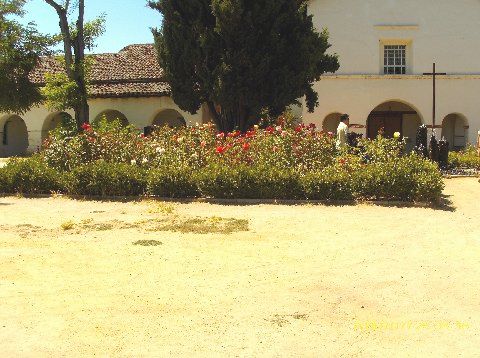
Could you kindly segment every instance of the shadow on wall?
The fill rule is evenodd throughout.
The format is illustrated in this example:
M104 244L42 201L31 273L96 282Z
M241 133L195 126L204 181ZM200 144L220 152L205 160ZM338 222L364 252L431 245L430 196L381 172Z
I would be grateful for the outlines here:
M5 117L1 122L0 127L1 132L0 134L1 140L0 153L0 157L22 156L26 154L29 144L27 127L23 119L16 115Z
M166 109L157 114L154 119L152 123L153 126L160 126L158 127L167 126L173 128L186 126L186 122L183 116L177 111L173 109Z
M446 139L449 143L451 150L460 150L465 148L468 142L468 122L465 116L457 113L452 113L445 117L442 123L442 131L441 136Z

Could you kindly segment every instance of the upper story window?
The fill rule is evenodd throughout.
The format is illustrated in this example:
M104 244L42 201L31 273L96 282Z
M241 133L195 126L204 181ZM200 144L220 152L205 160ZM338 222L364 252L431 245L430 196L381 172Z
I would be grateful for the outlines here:
M406 51L407 45L384 45L384 74L406 74L407 70L406 57Z

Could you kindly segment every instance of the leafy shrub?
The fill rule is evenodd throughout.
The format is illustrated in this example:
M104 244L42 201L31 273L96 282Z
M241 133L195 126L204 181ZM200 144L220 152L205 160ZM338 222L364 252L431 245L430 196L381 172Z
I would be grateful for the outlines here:
M350 200L354 199L351 177L346 169L338 166L333 166L325 168L321 171L317 172L308 173L301 178L301 184L304 192L307 199L312 200Z
M10 189L11 183L10 185L11 182L8 177L8 173L7 172L4 168L0 168L0 193L10 193L11 191L11 187Z
M362 164L354 157L342 160L339 164L328 167L319 172L307 173L301 180L306 197L311 200L378 200L401 201L415 201L438 202L444 187L443 179L437 165L414 154L403 157L393 157L383 162L375 162L367 164Z
M0 169L0 191L7 193L36 194L47 194L64 190L63 178L61 174L47 165L40 156L35 156L23 159L19 158L14 158L10 159L4 168Z
M356 193L355 196L360 199L373 200L414 201L419 201L438 202L444 187L442 175L437 165L415 154L412 154L407 156L401 157L381 163L375 163L365 166L360 170L356 171L353 180Z
M261 166L255 167L250 167L243 165L232 168L219 165L213 165L203 169L195 175L200 192L204 196L216 198L269 199L294 199L303 198L303 194L298 175L291 170L272 167L269 168Z
M85 126L85 130L79 134L66 130L54 131L44 144L44 157L49 165L61 171L69 171L79 166L99 160L115 163L136 164L148 169L170 167L186 167L196 170L215 163L230 166L242 164L248 165L252 164L296 168L300 170L318 169L332 164L337 153L334 137L316 131L314 126L299 125L294 128L272 127L262 130L255 128L243 134L237 131L230 133L217 133L211 124L196 127L172 129L165 127L157 128L151 136L145 137L131 126L123 127L117 122L92 126Z
M480 170L480 157L477 152L477 151L474 147L470 145L464 151L458 152L449 152L449 163L451 168L458 169L473 169Z
M254 128L247 132L217 133L211 125L178 129L160 128L152 136L144 137L131 127L122 127L116 121L93 126L85 125L80 135L67 128L55 131L47 141L42 156L34 157L36 171L32 170L33 162L29 162L30 170L0 170L0 188L7 188L9 192L25 191L26 184L14 186L14 175L29 179L27 187L30 192L48 192L62 189L71 194L101 196L134 196L148 193L156 196L182 198L200 196L218 198L345 200L397 200L438 201L444 186L438 166L417 155L405 155L405 142L397 139L360 140L358 148L340 152L336 149L334 137L317 131L314 126L297 125L285 127ZM19 166L21 161L13 161L11 167Z
M76 168L67 175L68 182L67 186L70 194L80 195L101 196L134 196L143 195L146 191L147 182L145 171L136 166L119 163L109 163L102 160L83 165Z
M397 158L401 156L405 153L405 143L403 140L395 139L389 139L379 136L375 140L363 139L359 141L359 149L358 151L364 162L365 163L371 163L386 162L393 159Z
M193 178L191 169L187 168L163 168L161 169L154 169L149 172L148 179L148 192L149 194L161 197L180 198L188 198L197 197L199 193L197 186Z

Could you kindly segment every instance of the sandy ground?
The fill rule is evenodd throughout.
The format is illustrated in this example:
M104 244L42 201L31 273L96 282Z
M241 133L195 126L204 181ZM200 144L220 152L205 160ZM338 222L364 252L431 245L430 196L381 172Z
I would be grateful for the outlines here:
M452 203L443 209L391 208L370 205L348 206L229 206L202 204L167 204L74 201L61 198L40 199L0 198L0 357L71 357L94 356L130 357L165 356L212 357L229 356L384 357L393 356L428 357L479 356L480 298L480 185L476 179L447 180L446 194ZM217 233L198 234L148 230L158 223L197 216L248 219L249 230L226 235ZM139 240L157 240L158 246L132 245Z

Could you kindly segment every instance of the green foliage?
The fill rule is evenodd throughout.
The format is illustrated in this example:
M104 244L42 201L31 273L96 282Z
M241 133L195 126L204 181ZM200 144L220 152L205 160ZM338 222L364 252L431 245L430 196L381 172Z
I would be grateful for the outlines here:
M76 168L65 176L68 180L67 187L69 194L93 196L136 196L143 195L146 191L147 183L146 174L140 167L118 163L109 163L100 160Z
M52 111L63 111L74 107L78 101L78 86L75 81L70 80L65 73L47 73L45 76L46 85L40 90L45 100L45 106Z
M305 197L310 200L354 200L353 191L353 187L349 173L349 172L336 165L334 166L328 167L320 171L308 173L301 178L301 185L305 194Z
M222 198L233 199L237 198L252 199L296 199L303 198L302 192L298 180L298 175L292 171L273 167L260 166L250 167L242 165L233 168L220 165L212 165L203 169L198 173L195 176L199 189L203 196L217 198Z
M456 169L473 169L480 170L480 157L477 152L477 149L470 145L464 150L459 152L449 152L449 164L451 168Z
M67 72L61 73L49 73L45 74L45 86L41 88L41 93L43 97L44 103L47 108L52 111L64 111L78 106L82 99L82 94L76 81L68 77ZM81 71L86 84L88 85L92 66L93 66L93 57L87 57L84 62ZM62 57L58 57L55 59L65 67L66 66L65 61ZM74 66L72 66L72 71L74 70Z
M16 174L28 177L28 188L36 188L37 192L60 190L70 194L104 196L132 196L146 193L157 196L178 198L199 197L238 199L299 199L322 200L381 200L438 202L443 189L443 181L438 165L415 154L403 155L404 142L398 140L381 138L362 141L360 147L350 153L336 151L334 141L331 137L314 131L312 127L298 126L293 129L272 128L252 130L243 135L238 132L215 134L209 126L171 130L163 129L146 138L140 135L130 128L123 128L117 123L99 123L95 130L87 124L83 132L76 134L64 129L56 131L46 142L46 148L42 154L24 162L20 160L15 161ZM11 183L25 183L18 178L13 181L10 170L0 170L0 186L9 188L9 192L24 191L25 185L13 188ZM40 169L32 171L33 162ZM66 182L65 188L60 184Z
M223 131L237 129L244 131L259 121L263 110L274 116L278 115L290 105L296 104L298 99L306 96L306 104L311 112L318 104L318 94L311 88L324 72L334 72L340 67L336 55L325 54L329 47L327 30L318 33L315 29L305 1L279 0L238 0L234 1L220 0L162 0L149 2L150 6L163 14L163 24L161 29L153 31L161 65L171 86L173 100L184 110L195 114L203 103L207 103L212 111L218 128Z
M405 143L403 140L395 139L390 139L379 136L373 141L368 139L360 139L358 146L358 151L363 159L365 163L372 163L383 162L400 157L405 151Z
M199 192L191 170L190 168L182 168L162 167L164 168L151 170L148 176L148 193L159 197L170 198L191 198L199 196Z
M96 41L99 37L103 35L106 29L105 27L106 21L106 16L103 12L101 15L96 18L90 21L85 22L83 30L85 47L90 51L96 47ZM77 31L76 24L70 24L70 32L73 40L77 35Z
M24 26L15 20L15 16L23 16L23 12L24 0L0 0L0 112L5 112L22 113L28 110L42 99L38 88L31 82L29 77L37 65L42 55L48 54L48 47L53 43L50 37L41 35L33 24Z
M10 159L6 166L0 169L0 191L7 193L36 194L48 194L61 191L64 189L63 177L54 169L48 166L43 160L41 156L32 156L34 157L23 159Z
M435 164L415 154L397 158L364 166L360 170L356 171L353 180L354 184L355 196L362 199L369 200L417 201L425 201L438 202L443 190L443 181L442 176Z

